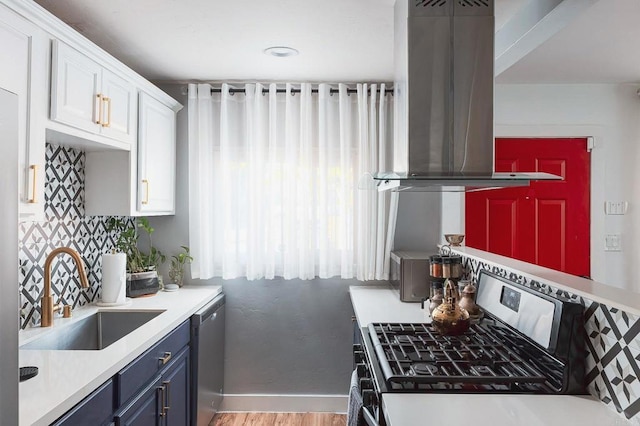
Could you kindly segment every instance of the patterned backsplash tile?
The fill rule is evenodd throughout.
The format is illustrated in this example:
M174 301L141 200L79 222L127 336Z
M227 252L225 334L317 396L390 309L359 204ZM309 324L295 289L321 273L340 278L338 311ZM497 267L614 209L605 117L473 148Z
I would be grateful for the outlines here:
M640 409L640 343L638 339L640 331L640 318L618 309L612 308L554 287L549 284L530 279L518 273L472 257L463 256L464 267L470 278L477 282L479 272L484 269L547 294L559 295L576 301L584 307L584 313L587 351L586 372L588 391L607 405L629 419L638 420Z
M84 178L85 156L84 152L70 148L47 144L46 148L45 215L45 222L24 222L19 224L19 273L20 317L21 329L40 323L40 298L43 292L44 276L44 263L47 255L55 248L63 246L70 247L76 250L84 260L90 288L86 289L81 288L75 265L70 257L64 254L57 257L52 265L51 283L54 300L74 307L97 301L100 296L101 268L101 255L113 248L116 235L107 231L108 216L85 216L84 201Z

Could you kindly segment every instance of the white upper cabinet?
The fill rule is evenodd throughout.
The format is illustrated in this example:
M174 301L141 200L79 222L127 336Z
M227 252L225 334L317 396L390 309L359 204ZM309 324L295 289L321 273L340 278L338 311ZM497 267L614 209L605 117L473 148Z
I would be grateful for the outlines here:
M36 26L4 6L0 4L0 87L18 95L19 145L19 167L18 186L19 210L20 220L44 220L44 194L45 160L44 128L42 119L46 112L48 41L47 35Z
M102 112L103 116L102 123L102 134L108 137L134 143L136 138L137 102L137 91L135 86L126 80L109 71L104 69L102 73L102 83L101 90L103 106Z
M19 195L21 220L44 221L45 143L68 145L85 151L85 210L88 215L162 215L175 213L175 170L176 114L182 106L147 80L95 45L33 1L17 0L0 0L0 88L18 95L19 111Z
M176 145L176 110L146 93L140 91L139 104L137 149L133 149L129 152L117 151L91 151L86 153L85 188L85 210L88 215L142 216L171 215L175 213Z
M135 143L136 131L136 110L137 105L136 88L133 84L111 72L76 50L57 40L53 40L52 57L51 120L93 133L128 143Z
M138 195L137 204L139 213L171 214L175 213L176 145L176 115L173 110L145 93L140 93L139 137L138 142Z
M73 49L57 41L53 41L52 64L51 113L51 119L66 124L85 130L96 133L100 131L98 108L102 106L98 100L102 68L96 63Z

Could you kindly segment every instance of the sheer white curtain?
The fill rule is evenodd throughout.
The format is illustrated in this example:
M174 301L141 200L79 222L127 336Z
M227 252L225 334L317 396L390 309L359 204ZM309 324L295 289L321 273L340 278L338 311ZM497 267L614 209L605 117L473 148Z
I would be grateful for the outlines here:
M191 266L193 277L203 279L218 276L228 279L245 276L249 279L281 277L306 279L338 276L363 280L388 278L389 253L394 234L397 199L390 195L357 188L364 174L391 169L392 97L385 94L385 86L357 84L357 93L348 93L347 85L337 85L337 94L329 84L320 84L315 91L309 83L300 85L286 84L284 93L279 93L276 85L248 84L236 87L245 93L233 92L230 85L223 83L220 93L212 93L210 84L189 84L189 229L191 250L195 259Z

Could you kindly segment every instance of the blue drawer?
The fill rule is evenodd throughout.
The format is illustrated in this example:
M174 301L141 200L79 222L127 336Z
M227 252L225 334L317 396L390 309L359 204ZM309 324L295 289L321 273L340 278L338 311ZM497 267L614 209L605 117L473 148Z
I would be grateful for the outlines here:
M180 352L190 342L190 319L180 325L129 365L115 375L117 387L117 401L116 406L120 406L125 403L138 392L145 384L151 380L167 365L170 360Z

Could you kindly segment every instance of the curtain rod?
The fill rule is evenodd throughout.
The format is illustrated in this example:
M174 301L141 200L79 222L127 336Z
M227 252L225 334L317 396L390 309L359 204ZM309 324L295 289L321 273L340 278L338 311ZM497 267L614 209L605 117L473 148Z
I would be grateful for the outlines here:
M228 92L232 95L236 93L245 93L245 89L240 89L230 88ZM221 93L221 88L212 88L210 93ZM329 92L331 94L338 94L340 89L330 89ZM301 93L301 89L291 89L291 94ZM357 93L357 89L347 89L347 94ZM393 89L385 89L385 94L389 94L393 95L394 91ZM286 89L276 89L276 93L287 93ZM263 89L262 92L264 94L268 94L270 89ZM314 93L318 93L318 89L312 89L311 92ZM380 89L377 89L376 92L380 94ZM371 89L366 89L368 93Z

